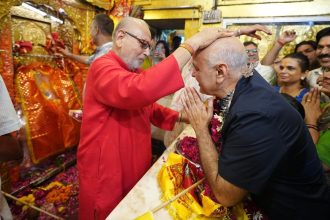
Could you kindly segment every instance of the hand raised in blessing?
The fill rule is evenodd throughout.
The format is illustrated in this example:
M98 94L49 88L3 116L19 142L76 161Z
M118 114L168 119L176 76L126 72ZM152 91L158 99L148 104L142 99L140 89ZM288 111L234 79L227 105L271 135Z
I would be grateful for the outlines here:
M250 26L240 28L240 29L235 30L236 36L245 35L256 38L260 40L261 40L261 36L257 34L257 31L260 31L265 33L269 35L270 35L272 34L271 30L267 28L268 27L261 25L258 24Z

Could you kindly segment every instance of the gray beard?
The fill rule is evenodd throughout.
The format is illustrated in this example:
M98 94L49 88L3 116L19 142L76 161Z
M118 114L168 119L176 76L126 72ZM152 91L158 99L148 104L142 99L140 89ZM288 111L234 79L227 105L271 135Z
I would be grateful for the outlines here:
M129 65L130 69L133 71L134 71L139 68L139 67L143 64L138 61L138 60L134 60L136 61L133 61L131 65Z

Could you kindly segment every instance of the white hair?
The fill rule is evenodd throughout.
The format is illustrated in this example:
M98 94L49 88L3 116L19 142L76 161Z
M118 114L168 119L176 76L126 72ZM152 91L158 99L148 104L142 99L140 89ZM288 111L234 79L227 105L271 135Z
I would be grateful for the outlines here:
M220 62L225 63L228 67L229 70L233 76L241 77L241 75L246 73L248 65L248 57L243 46L244 45L237 44L235 41L234 45L232 39L228 38L226 39L221 39L220 42L221 42L217 48L216 52L214 53L209 53L209 58L211 65L215 65L219 63Z

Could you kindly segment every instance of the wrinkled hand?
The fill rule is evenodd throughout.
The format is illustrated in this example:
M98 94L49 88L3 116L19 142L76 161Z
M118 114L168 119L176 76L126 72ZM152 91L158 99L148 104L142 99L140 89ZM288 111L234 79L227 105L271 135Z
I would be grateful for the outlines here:
M318 88L313 88L306 94L305 94L301 103L303 105L305 112L305 121L307 124L311 124L316 125L318 119L322 113L322 111L320 107L320 92Z
M278 40L279 40L285 44L293 41L297 36L295 31L293 30L286 30L288 31L284 31L281 35Z
M245 35L256 38L260 40L261 40L261 36L255 33L258 31L261 31L269 35L272 35L271 30L270 30L266 27L262 25L257 24L255 25L249 26L240 28L240 29L235 32L236 34L236 36L243 35Z
M234 31L227 30L222 28L206 28L194 35L186 41L186 42L194 48L194 51L197 51L198 49L202 49L206 47L212 43L216 40L220 38L229 37L235 36L235 35Z
M184 92L183 93L182 102L184 107L184 111L191 125L195 131L196 133L201 129L208 129L208 126L211 119L213 115L213 100L209 100L207 109L194 88L185 88Z
M324 72L322 77L318 77L321 78L320 81L319 85L322 86L321 92L322 92L328 96L330 99L330 71L328 72Z

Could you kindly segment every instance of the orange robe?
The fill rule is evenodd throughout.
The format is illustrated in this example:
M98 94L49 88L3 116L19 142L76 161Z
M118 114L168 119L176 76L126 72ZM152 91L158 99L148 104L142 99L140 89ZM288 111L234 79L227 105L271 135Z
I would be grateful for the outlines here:
M80 191L79 198L79 219L105 219L150 167L151 163L151 123L163 129L170 130L172 129L178 116L177 112L154 103L160 98L176 91L184 86L178 64L172 55L159 64L145 71L136 73L130 72L127 65L112 51L92 63L87 79L80 142L78 150L78 163Z

